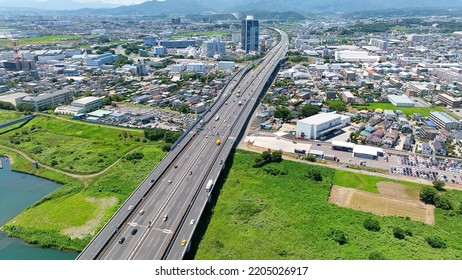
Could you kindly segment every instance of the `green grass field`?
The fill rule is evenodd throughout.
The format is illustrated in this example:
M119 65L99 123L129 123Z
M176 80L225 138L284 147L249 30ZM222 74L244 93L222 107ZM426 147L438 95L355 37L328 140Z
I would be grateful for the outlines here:
M339 207L328 203L330 188L334 180L348 180L350 184L356 180L366 182L371 178L359 176L349 178L346 173L336 176L336 170L294 162L287 161L277 164L273 163L259 169L251 167L256 155L248 152L237 151L233 159L233 165L221 189L215 206L211 211L214 215L203 220L210 220L204 234L201 241L192 240L200 243L193 253L195 259L243 260L248 259L304 259L337 260L368 259L371 253L379 252L387 259L460 259L462 255L462 222L461 215L450 211L436 210L436 221L434 227L402 218L376 216L372 214ZM434 249L427 244L425 237L438 235L448 244L446 249ZM341 230L347 235L348 244L340 245L329 236L330 229ZM381 228L379 232L368 231L363 226L364 220L372 217L379 221ZM413 234L400 241L393 236L393 228L397 226L410 230ZM305 176L311 169L319 170L323 176L323 182L312 181ZM286 170L289 174L276 176L270 175L264 168ZM457 191L448 191L455 201L462 201L462 193ZM379 181L387 181L381 177Z
M367 106L353 106L359 110L366 109L382 109L399 110L403 111L403 113L407 115L411 115L415 113L419 113L424 116L428 116L429 115L431 111L436 111L445 112L454 117L456 117L454 115L442 108L428 108L406 107L397 107L390 103L369 103L369 105ZM458 117L455 118L458 119Z
M116 128L100 127L86 124L60 120L48 117L38 116L21 128L1 134L0 137L2 144L24 151L33 158L47 165L66 171L84 174L92 173L100 171L114 162L125 154L139 145L144 137L142 131L134 131L128 132L120 130Z
M204 36L204 35L209 37L212 36L224 36L229 33L224 32L208 31L198 31L196 32L192 31L190 32L181 33L175 34L171 37L174 38L180 38L192 36Z
M374 176L352 172L350 172L343 170L336 170L332 182L335 185L351 188L355 188L361 190L376 193L378 192L376 185L379 182L387 181L388 182L396 182L411 188L420 186L419 184L405 181L389 180L391 179L384 180L383 177Z
M32 45L37 45L58 44L66 44L80 42L78 41L82 38L81 36L67 35L46 35L48 36L43 36L27 38L21 38L17 40L19 46ZM11 46L11 40L0 40L0 47Z
M23 117L24 115L23 113L15 112L17 111L0 110L0 123L4 123L5 122Z

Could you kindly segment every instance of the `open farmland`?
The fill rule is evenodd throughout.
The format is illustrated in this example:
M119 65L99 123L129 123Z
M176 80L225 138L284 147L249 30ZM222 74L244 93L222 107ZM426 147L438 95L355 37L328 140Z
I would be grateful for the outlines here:
M213 195L217 197L200 227L200 233L193 241L193 246L190 258L201 259L324 259L330 260L341 259L369 259L372 253L379 252L385 259L462 259L462 220L459 213L438 209L435 210L435 225L430 225L404 218L382 216L332 205L328 201L333 180L338 170L288 161L268 164L260 168L252 168L253 162L258 155L253 153L238 150L231 160L232 166L223 178L223 186ZM448 246L443 249L435 249L429 246L425 240L429 236L440 236ZM364 228L363 221L372 218L377 220L382 228L377 232L369 231ZM411 231L412 236L407 236L403 239L394 238L393 231L396 226ZM342 231L345 235L348 243L341 245L332 238L332 231ZM462 202L462 193L458 191L446 191L453 201ZM307 174L318 171L322 176L322 182L313 181ZM414 198L415 190L399 191L410 199ZM368 181L366 175L358 174L355 180ZM287 175L273 175L275 170L287 171ZM410 188L418 188L417 184L398 183ZM346 180L349 172L343 171L340 177ZM389 182L386 178L377 178L377 182ZM362 185L372 189L372 184ZM375 183L375 193L379 191ZM350 179L353 188L354 179Z
M413 220L430 224L434 224L434 206L426 205L418 200L413 202L409 201L405 201L395 197L387 197L383 195L371 193L354 189L339 187L341 186L333 186L331 192L329 199L329 202L333 203L339 206L372 213L383 216L389 216L408 217Z

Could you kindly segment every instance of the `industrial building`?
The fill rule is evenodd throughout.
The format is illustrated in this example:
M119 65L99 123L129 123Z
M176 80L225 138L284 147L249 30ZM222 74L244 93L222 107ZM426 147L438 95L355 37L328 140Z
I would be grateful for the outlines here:
M383 156L383 149L375 147L370 146L356 145L355 145L353 149L353 157L369 159L376 160L379 156Z
M196 44L194 40L162 40L161 42L160 40L160 45L166 48L184 48L191 47L189 46L195 47Z
M259 21L255 20L253 16L247 16L245 20L242 20L241 42L242 48L246 53L253 52L258 52L259 50Z
M35 61L31 60L13 60L9 61L4 61L3 64L4 68L8 71L22 71L34 69L36 68Z
M446 129L447 131L456 130L460 130L461 128L461 123L457 120L447 114L447 113L435 111L431 111L429 115L429 119L434 122L437 126L437 127L441 129L442 128Z
M46 93L36 96L27 96L23 98L20 102L21 103L31 104L35 111L45 110L52 107L52 106L70 102L72 99L73 94L70 90L66 89L61 89L63 90L58 90L50 93Z
M156 42L160 39L156 36L147 36L143 38L143 42L144 46L151 47L155 46L158 43Z
M205 72L205 64L203 63L188 63L186 67L186 69L188 72L201 73Z
M459 98L455 98L447 94L440 94L438 97L438 101L440 101L448 106L452 107L453 108L460 108L462 103L462 100Z
M86 112L88 112L97 109L102 106L102 99L98 97L84 97L73 101L71 104L71 106L77 107L82 109Z
M296 130L296 137L300 138L309 139L319 139L323 140L328 136L338 130L350 123L350 117L345 116L337 114L322 113L297 121Z
M231 61L219 61L217 64L217 66L218 70L227 71L232 71L235 67L235 62Z
M414 107L415 103L406 96L402 95L388 95L387 97L392 104L399 107Z
M87 66L100 66L108 63L118 61L118 56L111 53L104 53L104 54L92 56L88 57L85 61Z
M335 51L335 60L345 62L367 62L376 63L380 61L380 56L376 56L372 55L365 51L359 51L341 50L337 50L339 51Z

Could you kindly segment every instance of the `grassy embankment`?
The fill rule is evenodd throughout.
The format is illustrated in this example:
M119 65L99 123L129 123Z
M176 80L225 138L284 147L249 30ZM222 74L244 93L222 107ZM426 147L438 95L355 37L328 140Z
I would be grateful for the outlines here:
M52 154L58 159L65 159L54 167L67 171L66 165L71 164L75 170L90 172L99 170L123 158L104 173L98 175L73 178L61 173L44 168L34 169L29 161L17 153L5 148L0 148L0 154L7 154L13 158L12 169L33 174L62 183L61 187L45 197L5 224L2 228L9 234L21 238L30 243L45 247L51 247L72 250L81 250L128 196L165 154L161 149L163 142L154 143L150 142L136 141L142 137L142 133L121 131L116 128L108 128L57 120L40 116L17 130L0 135L2 145L6 142L2 141L17 132L22 136L27 135L31 140L25 145L13 145L16 149L24 151L31 156L37 156L29 151L31 147L28 143L40 143L43 147L42 155L36 157L40 164L48 165ZM132 151L140 152L145 155L141 160L128 160L124 157ZM106 158L99 156L99 150L102 146L105 150ZM73 156L81 159L72 160L67 154L73 150ZM97 163L99 158L104 159L104 165ZM23 135L23 129L29 132ZM96 149L90 154L91 149ZM91 165L95 160L95 166Z
M238 150L233 159L234 163L227 176L213 210L213 215L202 220L211 220L207 226L200 225L205 234L195 238L202 238L195 254L194 259L368 259L372 253L377 252L387 259L460 259L462 255L462 222L461 215L455 211L447 211L436 209L436 222L433 226L397 217L382 217L329 204L328 199L332 184L350 187L358 186L362 189L376 192L375 182L388 180L321 167L286 161L278 164L272 163L261 168L252 168L256 154ZM434 249L427 244L425 237L437 235L447 243L446 249ZM379 221L381 228L379 232L367 231L362 224L366 218L373 218ZM329 234L331 229L343 231L349 242L340 246ZM400 240L393 236L393 227L398 227L410 230L413 234ZM313 169L322 173L323 182L315 182L304 176ZM446 191L449 197L458 203L462 200L462 192L454 191ZM266 170L287 170L287 175L272 176ZM400 182L413 192L418 185Z
M0 110L0 124L5 122L20 118L24 116L24 114L16 111L2 110Z

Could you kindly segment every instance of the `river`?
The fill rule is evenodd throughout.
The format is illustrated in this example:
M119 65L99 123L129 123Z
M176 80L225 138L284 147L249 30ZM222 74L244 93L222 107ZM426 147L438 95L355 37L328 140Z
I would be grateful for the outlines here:
M0 226L14 217L26 208L34 203L60 186L59 184L42 178L27 174L12 171L9 162L5 158L0 157L3 167L0 171ZM0 260L59 260L76 259L77 252L66 252L50 249L45 249L29 245L20 239L7 237L5 233L0 231Z

